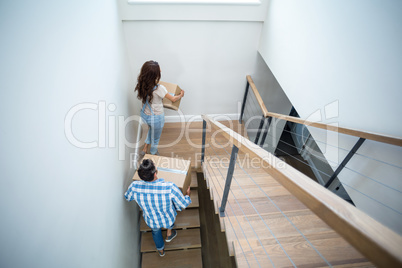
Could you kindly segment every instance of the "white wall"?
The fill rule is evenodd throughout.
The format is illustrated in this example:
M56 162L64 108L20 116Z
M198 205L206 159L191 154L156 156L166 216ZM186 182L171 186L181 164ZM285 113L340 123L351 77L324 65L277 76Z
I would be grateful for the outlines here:
M400 74L402 69L402 33L401 29L402 1L374 1L360 0L356 1L280 0L270 0L268 14L263 27L259 50L267 64L302 118L389 135L402 136L402 130L399 117L402 112L400 101L402 97L402 78ZM357 206L389 227L402 234L402 198L401 169L379 163L358 155L352 159L347 169L340 174L341 181ZM326 143L317 143L335 168L358 139L342 135L326 134L310 128L313 137ZM379 144L374 142L365 142L358 153L402 167L402 149ZM333 144L344 149L334 149Z
M217 114L229 114L238 113L238 107L237 102L242 100L246 83L246 75L251 73L255 66L259 38L262 24L258 22L226 22L204 21L124 21L124 29L130 61L133 71L137 76L143 63L148 60L155 60L159 62L162 72L162 81L176 83L186 92L180 107L184 115ZM172 111L166 111L166 115L178 115Z
M132 93L134 78L130 70L122 37L121 22L118 17L117 6L115 0L91 1L0 1L0 30L2 38L0 45L0 100L1 133L0 146L0 205L1 219L0 238L0 267L139 267L139 249L138 212L134 204L127 203L122 196L131 179L133 171L129 166L128 155L130 151L122 152L126 159L120 162L117 148L110 148L110 144L106 142L106 148L80 149L71 144L65 136L64 122L69 109L80 103L89 102L97 105L99 101L105 101L107 105L113 103L117 108L114 112L106 111L107 115L115 118L119 115L126 117L134 113L133 105L136 101ZM74 116L72 125L74 136L83 141L98 141L98 110L82 110ZM135 130L133 126L127 126L128 139L135 140Z
M395 0L378 1L374 0L342 1L333 0L329 1L309 0L304 1L290 0L271 0L261 39L259 50L288 96L302 117L306 117L324 105L339 99L339 121L342 126L398 136L402 136L402 129L398 123L402 108L399 102L402 98L402 77L400 73L402 66L402 33L401 28L402 2Z

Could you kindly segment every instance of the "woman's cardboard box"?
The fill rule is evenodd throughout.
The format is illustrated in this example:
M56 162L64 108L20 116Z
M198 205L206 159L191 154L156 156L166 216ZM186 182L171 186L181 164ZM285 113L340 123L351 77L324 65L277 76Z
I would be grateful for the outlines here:
M174 96L179 95L181 91L181 88L176 84L161 81L158 83L164 86L165 86L168 92L168 94L170 94ZM181 99L174 103L173 103L169 100L166 98L164 98L163 101L163 106L166 108L171 109L176 111L178 110L180 105Z

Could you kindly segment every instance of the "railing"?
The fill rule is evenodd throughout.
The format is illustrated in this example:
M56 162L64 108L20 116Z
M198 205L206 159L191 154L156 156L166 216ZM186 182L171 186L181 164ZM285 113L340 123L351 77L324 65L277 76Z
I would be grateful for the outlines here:
M361 138L399 146L402 146L402 139L398 137L382 134L371 132L348 128L346 128L315 122L309 121L295 117L271 112L268 111L250 75L247 75L247 84L243 100L242 105L240 116L239 123L242 123L243 118L245 111L250 86L254 95L249 97L251 97L251 101L254 101L254 104L257 103L262 115L261 122L258 128L257 133L265 132L264 134L267 132L270 124L263 124L265 118L269 119L275 118L301 124L326 130L340 133ZM260 138L256 138L254 142L256 145ZM265 141L263 140L259 142L260 145ZM262 127L265 125L266 129ZM254 98L256 101L255 103Z
M243 100L242 105L239 121L239 123L242 123L243 117L247 117L245 121L247 122L246 129L251 129L252 131L248 133L250 140L254 140L254 143L262 145L265 141L268 131L263 131L263 129L268 129L272 119L269 115L268 111L253 81L250 76L247 76L247 84ZM250 109L246 108L246 104L249 97L252 104L253 104ZM251 88L251 94L249 94L249 88ZM253 127L253 125L258 125L258 127ZM255 132L252 130L258 130ZM262 131L263 135L261 136Z
M247 85L240 116L240 123L244 117L256 117L250 112L251 107L247 107L247 103L255 106L265 123L261 123L258 128L254 125L256 137L251 139L254 143L264 147L268 137L274 138L269 135L269 131L286 132L297 139L301 139L300 144L292 145L279 139L279 144L296 149L306 161L295 160L299 164L311 168L318 182L330 190L352 203L354 198L349 197L348 193L361 200L367 200L379 208L399 216L402 212L398 207L398 202L387 194L379 195L384 189L392 194L398 195L402 194L398 181L402 173L400 163L402 139L398 137L315 122L308 121L297 117L279 114L268 111L251 77L247 75ZM323 130L327 133L335 133L348 142L349 149L343 148L339 145L313 138L309 131L318 131ZM367 189L361 190L355 180L366 180L374 185L376 193L371 195ZM336 151L340 158L328 157L321 152L320 147L326 147L328 151ZM284 130L283 124L278 127L280 121L295 125L291 130ZM365 165L365 169L356 167L357 160ZM307 136L293 131L296 129L307 132ZM385 148L383 153L375 153L381 146ZM391 151L393 152L393 156L389 156L387 161L384 157ZM393 223L395 227L401 230L400 225ZM286 155L285 151L277 149L282 154ZM392 221L387 216L383 221ZM373 212L372 216L380 217ZM372 170L375 165L378 170ZM251 124L245 123L246 128ZM252 88L251 95L248 88ZM342 179L347 176L347 181ZM357 137L357 141L351 141ZM253 129L247 132L252 133ZM246 113L249 108L249 114ZM365 210L368 212L370 208Z
M271 117L301 124L313 127L320 128L325 130L332 131L357 137L371 140L389 144L400 146L402 146L402 138L398 137L360 130L353 129L340 127L335 126L321 123L308 121L295 117L269 112L267 112L266 115L267 117Z
M203 115L204 124L203 135L202 162L204 162L206 124L208 123L215 129L219 130L222 135L227 138L229 142L233 147L223 196L221 205L219 209L222 217L224 216L225 208L230 187L234 164L237 154L239 150L250 155L250 156L259 158L267 167L261 166L290 192L337 232L366 257L375 264L381 267L402 267L402 256L401 252L402 244L402 237L397 234L375 220L310 179L310 178L285 163L246 138L207 116ZM280 169L274 168L281 165Z

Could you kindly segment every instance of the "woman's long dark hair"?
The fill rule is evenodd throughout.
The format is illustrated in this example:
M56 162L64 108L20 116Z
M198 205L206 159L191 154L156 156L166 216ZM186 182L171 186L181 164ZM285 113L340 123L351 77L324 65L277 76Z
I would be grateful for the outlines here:
M161 75L160 68L158 62L154 61L151 60L144 63L141 69L141 71L139 75L137 80L137 84L135 88L135 91L139 91L138 92L137 98L141 100L144 105L148 97L148 103L152 103L153 96L152 91L153 93L153 88L156 86L160 79Z

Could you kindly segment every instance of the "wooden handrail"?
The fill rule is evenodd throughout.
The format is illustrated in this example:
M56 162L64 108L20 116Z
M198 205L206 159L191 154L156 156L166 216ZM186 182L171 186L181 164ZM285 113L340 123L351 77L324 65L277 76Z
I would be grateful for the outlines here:
M268 115L268 111L257 89L250 75L247 75L247 80L254 94L261 109L264 117L267 117Z
M289 121L305 125L323 129L336 132L353 136L367 139L385 143L400 146L402 146L402 138L398 137L392 136L371 132L353 129L340 127L335 126L322 123L314 122L305 120L300 118L289 116L284 115L276 113L268 112L267 115L272 117Z
M266 171L270 174L290 192L337 232L346 240L377 266L382 267L402 267L402 237L337 196L292 167L237 133L206 115L202 115L203 120L210 123L213 128L218 130L228 139L230 143L251 156L258 157L267 165Z
M400 146L402 146L402 138L394 136L381 134L377 133L360 130L335 126L326 124L309 121L299 118L271 112L268 111L250 75L247 75L247 79L252 89L263 112L264 117L272 117L309 126L315 127L344 134L366 139L385 143Z

